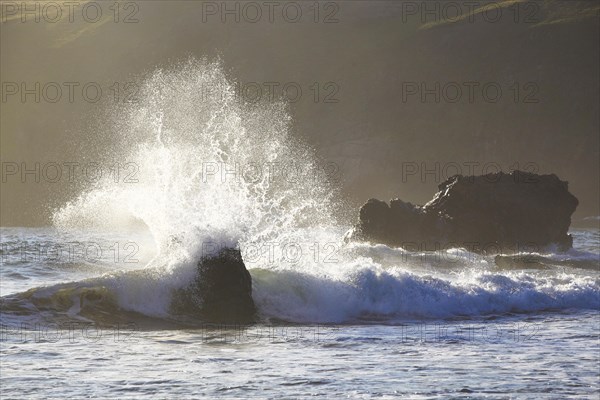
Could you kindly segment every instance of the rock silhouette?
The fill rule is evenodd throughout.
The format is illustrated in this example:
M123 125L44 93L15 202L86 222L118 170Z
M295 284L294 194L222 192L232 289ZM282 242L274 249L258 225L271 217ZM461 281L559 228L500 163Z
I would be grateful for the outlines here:
M224 248L216 255L203 257L198 263L198 270L195 280L185 289L180 291L176 297L172 307L177 314L183 314L200 319L205 322L216 323L241 324L251 323L255 320L256 308L252 298L252 282L251 277L243 262L240 251L236 249Z
M358 224L346 235L346 240L363 240L415 250L436 250L453 247L461 247L480 253L513 253L521 251L537 251L554 244L563 251L572 247L572 238L568 233L572 215L578 204L578 199L568 191L568 183L559 179L556 175L541 175L520 171L515 171L507 174L502 172L478 176L455 175L439 185L438 190L431 201L421 207L398 199L391 200L389 205L381 200L370 199L360 208Z

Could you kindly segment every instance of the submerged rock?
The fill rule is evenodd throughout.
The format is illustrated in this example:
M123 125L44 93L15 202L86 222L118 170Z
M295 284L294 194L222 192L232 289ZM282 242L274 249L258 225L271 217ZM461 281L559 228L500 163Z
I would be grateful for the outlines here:
M578 204L578 199L568 191L568 183L559 179L556 175L539 175L515 170L511 174L499 173L476 176L455 175L439 185L433 199L423 206L416 206L398 199L391 200L390 204L374 199L368 201L360 208L358 224L346 236L346 240L361 240L418 250L435 250L453 247L461 247L480 253L512 253L522 251L537 251L554 244L562 250L572 248L572 238L568 233L572 215Z
M256 308L252 298L252 282L251 277L244 264L239 250L227 248L221 250L217 255L203 258L198 262L198 272L194 281L185 289L178 293L172 307L177 314L183 314L195 317L207 322L217 323L240 324L250 323L254 321L256 313Z

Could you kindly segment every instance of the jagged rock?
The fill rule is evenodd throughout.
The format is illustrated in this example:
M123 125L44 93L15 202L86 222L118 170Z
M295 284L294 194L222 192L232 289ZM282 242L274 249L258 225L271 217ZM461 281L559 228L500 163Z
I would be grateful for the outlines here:
M499 173L476 176L455 175L439 185L438 190L433 199L423 206L416 206L398 199L391 200L390 205L372 198L360 208L358 224L346 235L347 240L363 240L395 246L431 250L453 247L463 247L469 250L484 253L512 253L522 251L536 251L553 244L564 250L572 247L572 238L568 233L572 215L579 202L568 190L568 183L560 180L556 175L539 175L515 170L511 174Z
M198 272L194 281L185 289L178 293L172 306L177 314L191 315L204 321L214 323L242 324L254 322L256 312L256 308L252 298L252 284L251 277L243 262L240 251L235 249L224 248L217 255L202 258L198 264Z

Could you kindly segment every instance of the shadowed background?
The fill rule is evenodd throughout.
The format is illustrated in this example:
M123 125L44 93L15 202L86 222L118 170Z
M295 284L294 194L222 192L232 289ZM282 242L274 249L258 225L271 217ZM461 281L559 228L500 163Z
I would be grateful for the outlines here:
M406 6L407 2L377 1L319 2L317 17L314 3L302 3L302 18L296 23L289 22L276 7L272 23L265 14L254 24L240 11L244 3L229 2L231 8L240 7L238 23L233 15L223 17L216 1L217 14L208 14L207 2L173 1L123 2L118 23L106 3L102 3L103 17L96 23L87 22L76 11L73 23L64 17L57 23L25 21L3 9L1 28L1 162L34 164L74 162L82 164L96 160L111 138L104 130L107 107L126 98L123 86L158 67L165 67L190 56L220 58L232 81L260 84L266 97L266 82L277 82L276 95L281 94L281 86L291 82L302 89L302 96L289 105L294 133L309 142L324 161L337 163L339 170L335 176L352 207L371 197L386 199L397 197L417 203L426 202L455 163L468 172L466 164L476 163L474 173L493 172L496 165L506 171L516 166L541 173L554 173L569 182L571 192L581 200L574 220L599 215L599 37L598 2L539 1L533 4L512 0L493 3L503 14L495 23L484 19L485 2L479 2L473 15L454 22L445 20L439 2L430 2L433 12L427 16ZM36 183L31 175L23 182L17 174L2 180L0 225L47 225L52 208L75 196L83 185L79 180ZM34 96L7 95L7 83L28 84L55 82L99 83L104 93L98 104L86 101L78 88L72 103L65 94L55 103L34 100ZM503 90L497 102L486 101L478 88L471 103L466 93L455 103L433 96L407 95L406 91L413 82L432 88L452 82L494 83ZM438 173L420 174L422 166L434 171L438 162ZM481 169L484 163L494 163L487 172ZM114 83L122 90L114 99ZM131 23L122 22L134 10ZM464 13L469 7L457 1ZM137 8L123 8L133 2Z

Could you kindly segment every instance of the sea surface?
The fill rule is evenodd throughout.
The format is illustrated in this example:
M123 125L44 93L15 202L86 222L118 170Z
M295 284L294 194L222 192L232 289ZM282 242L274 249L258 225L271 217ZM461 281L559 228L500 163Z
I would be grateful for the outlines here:
M2 296L1 385L2 398L128 398L144 394L159 398L278 398L282 397L419 398L598 398L600 354L599 336L600 322L599 232L595 230L574 230L575 248L567 253L543 254L545 262L506 268L497 267L493 256L485 257L464 251L410 253L380 245L344 244L337 251L353 253L354 262L347 265L330 264L336 277L282 270L250 269L261 320L253 326L196 323L194 327L162 312L158 285L173 286L173 274L154 271L124 279L129 271L144 270L156 251L149 235L66 232L50 228L1 228L2 260L0 292ZM114 296L120 307L138 312L107 314L104 304L83 314L81 290L91 288L107 298ZM55 304L50 308L45 303L13 299L31 288L39 298ZM123 261L135 248L134 262Z

